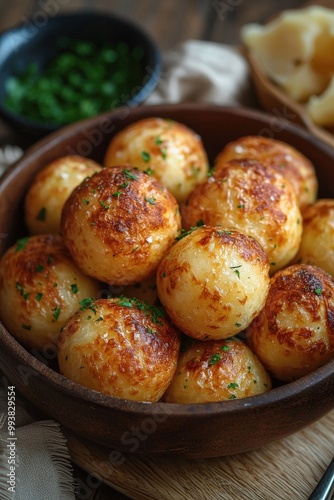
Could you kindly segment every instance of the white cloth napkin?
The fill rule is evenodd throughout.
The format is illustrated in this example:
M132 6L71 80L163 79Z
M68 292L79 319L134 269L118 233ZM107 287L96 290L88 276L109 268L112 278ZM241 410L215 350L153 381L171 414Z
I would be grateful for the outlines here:
M22 405L17 405L16 422L15 459L15 493L10 491L8 481L10 470L10 452L9 448L7 390L0 391L0 498L6 500L74 500L74 483L71 471L70 459L65 440L57 423L52 420L32 423L32 419L25 411ZM165 54L163 71L156 88L145 104L150 104L200 101L222 105L251 105L253 97L250 90L248 66L246 61L235 48L210 42L192 40L184 43ZM3 164L11 163L14 154L20 155L20 151L12 149L6 155L4 149L0 155Z
M19 146L13 145L6 145L2 148L0 148L0 176L4 173L7 167L16 161L22 156L23 152L23 151Z
M165 54L162 74L156 88L147 100L146 104L189 102L206 102L221 105L252 105L254 98L251 89L248 65L247 61L240 53L237 48L212 42L189 40L179 45L174 49Z
M66 444L66 440L61 432L59 424L53 420L35 421L26 409L24 402L15 389L9 385L5 377L2 376L0 392L0 498L4 500L71 500L75 499L75 482L73 477L69 453Z

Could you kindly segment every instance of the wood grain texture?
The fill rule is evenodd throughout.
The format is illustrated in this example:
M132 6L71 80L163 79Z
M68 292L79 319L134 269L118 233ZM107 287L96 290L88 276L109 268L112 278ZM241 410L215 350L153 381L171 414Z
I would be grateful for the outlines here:
M214 499L229 500L233 499L244 500L307 500L332 458L334 450L334 436L331 431L334 427L334 410L316 423L288 438L272 443L265 447L243 454L220 458L193 460L176 459L172 461L167 459L154 460L140 459L133 456L127 456L121 466L109 459L110 450L79 439L71 433L67 434L70 453L73 461L84 470L93 474L103 482L135 500L191 500L195 498L199 500L210 500ZM105 490L106 495L111 493Z

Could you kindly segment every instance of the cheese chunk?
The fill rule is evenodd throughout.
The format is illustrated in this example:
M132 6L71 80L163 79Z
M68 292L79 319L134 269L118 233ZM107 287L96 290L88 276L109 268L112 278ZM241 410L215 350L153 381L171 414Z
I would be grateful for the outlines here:
M334 46L334 11L323 7L313 6L303 9L285 11L273 21L264 26L257 24L245 25L241 31L242 40L256 61L267 75L276 83L280 85L292 98L301 101L306 101L311 95L318 94L324 90L328 84L334 69L334 62L332 57Z

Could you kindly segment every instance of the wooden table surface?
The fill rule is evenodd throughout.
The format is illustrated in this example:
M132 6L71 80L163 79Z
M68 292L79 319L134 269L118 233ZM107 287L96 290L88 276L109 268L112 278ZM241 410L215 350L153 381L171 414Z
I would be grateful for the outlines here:
M302 7L310 3L302 0L167 0L163 2L154 0L16 0L10 2L6 0L0 0L0 32L15 25L40 16L53 16L57 13L82 9L93 9L111 12L129 19L143 27L159 45L162 51L166 51L182 41L189 39L209 40L224 44L237 45L240 40L239 36L240 26L250 22L263 22L284 9ZM128 498L104 485L75 466L75 473L80 486L77 497L90 500L115 499L123 499ZM20 138L0 120L0 145L8 143L14 144L20 143ZM312 1L334 8L334 0Z

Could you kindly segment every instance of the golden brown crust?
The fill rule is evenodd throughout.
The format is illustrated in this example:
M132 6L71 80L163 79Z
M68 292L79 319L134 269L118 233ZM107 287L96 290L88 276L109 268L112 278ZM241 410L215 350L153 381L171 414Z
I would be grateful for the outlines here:
M232 227L258 240L268 255L271 265L272 273L289 263L296 254L300 243L302 230L302 219L295 195L289 182L273 169L265 166L255 160L232 160L224 165L218 172L196 187L190 195L186 205L181 207L184 228L189 228L201 221L209 225L216 225L220 224L224 227Z
M82 182L87 177L92 175L97 171L101 170L102 166L90 159L80 156L70 155L58 159L43 168L36 176L29 189L25 199L25 220L30 234L47 234L60 232L60 222L62 209L65 202L74 188Z
M246 336L250 346L271 373L277 378L284 381L290 381L309 373L326 362L334 356L334 283L327 273L317 267L297 264L280 271L272 278L268 297L264 308L258 316L247 329Z
M176 200L155 178L137 169L119 166L104 169L85 181L76 188L65 205L62 217L62 230L66 244L70 250L74 260L84 272L101 280L116 285L132 284L147 278L152 275L161 259L173 242L180 229L180 215Z
M232 142L228 143L218 155L215 160L215 171L219 171L229 161L235 159L254 159L265 165L273 168L287 179L295 190L301 211L314 202L317 196L318 184L313 163L300 152L290 145L284 142L270 138L258 136L244 136Z
M80 301L88 296L97 296L100 287L96 281L82 274L73 261L60 235L37 235L22 240L7 250L0 262L0 317L12 335L30 348L41 350L48 345L56 346L59 332L66 321L78 308Z
M159 266L157 272L157 282L158 296L172 320L183 332L192 337L203 340L212 339L220 339L230 337L245 328L259 312L264 305L269 286L269 264L267 256L261 246L256 240L236 231L220 227L202 226L186 235L171 247Z
M58 358L61 372L67 377L81 384L103 393L126 399L153 402L159 400L169 384L176 368L180 344L179 332L163 314L161 309L154 308L140 301L123 298L118 299L100 299L90 304L88 309L77 312L66 324L60 336Z
M104 166L131 165L145 171L149 169L156 178L174 195L178 202L184 201L197 183L205 179L208 169L208 160L200 137L192 130L184 124L175 121L153 117L140 120L128 126L113 137L108 147L104 161Z
M243 398L263 393L271 389L271 381L268 374L258 359L242 341L234 339L203 342L197 341L185 342L180 354L177 368L174 376L163 398L167 403L187 404L220 401L238 398Z

